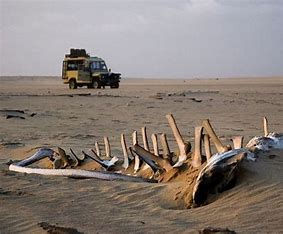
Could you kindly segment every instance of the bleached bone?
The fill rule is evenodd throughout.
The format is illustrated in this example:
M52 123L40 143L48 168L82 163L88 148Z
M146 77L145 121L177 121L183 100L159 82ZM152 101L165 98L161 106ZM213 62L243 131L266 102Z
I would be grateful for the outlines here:
M144 128L143 126L141 130L142 134L143 144L145 149L149 151L149 147L147 135L146 126L144 126Z
M171 128L176 141L179 149L180 154L178 160L178 162L172 167L180 167L182 164L183 166L184 160L185 162L187 158L186 147L188 146L186 146L184 141L177 126L174 118L172 114L167 114L166 117Z
M199 126L195 127L195 147L194 152L192 158L192 163L191 161L192 166L196 168L197 167L201 166L202 162L201 148L202 136L203 127L202 126Z
M134 158L134 173L136 173L140 168L141 161L139 157L137 157L139 156L135 154L132 147L129 147L129 149L131 153L131 154Z
M231 139L232 141L234 146L234 150L235 149L243 148L243 141L244 137L242 136L235 136Z
M95 144L96 154L100 157L101 156L100 147L98 142L95 142Z
M87 157L95 161L107 170L111 167L113 167L118 160L118 158L114 156L114 157L111 158L111 160L103 160L98 156L94 150L91 150L93 154L93 156L92 156L88 154L83 151L82 152L85 156L86 157Z
M246 146L250 151L257 152L261 151L263 152L267 152L273 150L283 150L283 133L278 133L274 132L268 133L268 121L266 117L263 118L264 132L265 136L257 136L251 139Z
M167 139L167 135L164 133L163 132L160 136L160 140L162 148L163 154L163 158L167 159L171 159L171 153Z
M140 168L141 161L139 157L132 152L132 148L129 148L131 152L132 155L134 155L134 173L136 173ZM132 134L132 141L133 145L138 144L137 131L134 131Z
M151 161L152 162L156 163L158 166L162 168L166 171L168 171L172 169L173 168L167 159L163 159L159 157L157 157L149 151L146 150L142 147L137 144L135 145L134 146L134 151L143 159L145 158ZM145 159L146 163L148 162ZM153 166L151 165L150 165L151 167ZM157 170L157 167L156 168Z
M263 124L264 136L267 137L269 133L268 128L268 121L266 117L263 117Z
M133 162L135 158L135 154L134 154L131 146L129 147L128 148L130 154L130 158Z
M212 155L211 152L211 148L210 143L209 136L208 134L204 134L203 136L204 146L206 158L207 161L209 161L209 159L210 159Z
M142 153L140 149L136 150L138 145L135 145L134 147L135 149L133 151L136 155L142 159L148 166L149 167L153 170L154 174L157 171L162 170L162 169L156 162L151 159L152 157L148 157L148 155L143 152ZM150 153L152 156L156 158L157 158L157 157L153 155ZM141 147L141 148L145 150L145 149ZM145 151L148 152L150 151Z
M49 158L51 159L56 153L55 151L49 148L41 148L35 153L31 156L26 159L23 160L15 164L10 164L12 165L16 165L22 167L24 167L34 163L35 162L48 157Z
M71 148L70 149L71 154L69 155L72 161L71 166L74 167L78 166L79 164L79 160Z
M76 169L48 169L30 168L25 167L35 162L47 157L52 157L54 151L50 149L41 149L30 157L15 164L14 163L9 166L9 170L12 171L30 174L50 175L59 176L63 176L75 178L94 178L104 180L118 180L134 182L157 182L151 179L147 179L140 177L130 176L112 172L103 172L91 171Z
M269 133L266 137L262 136L257 136L251 139L246 146L250 151L255 152L260 152L258 151L267 152L273 150L283 150L283 134L277 133Z
M132 141L133 145L138 144L137 131L134 131L132 134Z
M78 156L70 147L70 151L73 156L78 160L78 163L82 162L85 158L85 156L84 155Z
M123 168L127 169L129 166L129 156L126 143L124 134L122 132L121 137L121 142L123 153L124 160L123 163Z
M105 154L106 158L110 158L111 156L111 150L109 141L108 137L104 136L105 151Z
M96 153L92 148L91 150L93 154L93 156L92 156L88 154L87 154L83 151L81 152L85 155L84 156L89 158L95 161L96 162L100 165L107 170L109 166L109 165L104 163L103 161Z
M218 153L222 153L227 151L228 150L227 147L222 144L220 140L215 133L215 132L212 127L209 120L207 119L205 119L202 123L203 128L204 128L212 140L215 145L216 149L217 149Z
M153 144L154 154L155 156L159 156L159 150L158 146L157 135L153 133L151 136L152 144Z
M246 149L242 148L240 149L236 149L218 154L213 155L210 160L207 164L200 172L197 177L196 182L193 189L193 201L194 205L201 205L206 201L207 197L210 192L215 192L218 188L218 192L225 191L229 185L235 178L237 170L239 164L244 158L248 152Z

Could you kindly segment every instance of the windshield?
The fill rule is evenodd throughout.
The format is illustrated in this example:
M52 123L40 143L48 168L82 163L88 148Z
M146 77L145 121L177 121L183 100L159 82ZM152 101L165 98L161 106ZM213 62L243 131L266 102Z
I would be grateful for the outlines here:
M101 71L108 71L107 68L107 67L104 61L93 61L91 64L91 70L94 71L98 70Z

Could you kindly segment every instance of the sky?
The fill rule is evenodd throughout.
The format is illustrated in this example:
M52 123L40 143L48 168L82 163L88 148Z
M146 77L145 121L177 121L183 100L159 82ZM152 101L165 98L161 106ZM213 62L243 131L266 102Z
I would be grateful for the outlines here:
M69 48L85 48L90 55L102 57L113 72L121 72L123 77L154 78L208 78L260 76L283 76L283 0L132 0L15 0L0 0L0 75L21 75L60 76L62 63L65 54L69 53Z

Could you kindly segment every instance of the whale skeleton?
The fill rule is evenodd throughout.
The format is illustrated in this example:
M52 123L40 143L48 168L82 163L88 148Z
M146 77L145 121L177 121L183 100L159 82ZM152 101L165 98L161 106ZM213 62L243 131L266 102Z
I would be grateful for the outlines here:
M203 120L201 125L195 127L195 140L194 149L192 152L190 142L186 142L182 136L174 118L172 114L168 114L166 117L173 133L179 151L178 155L171 153L167 139L166 134L162 133L159 137L162 149L162 154L160 154L158 146L158 134L152 134L153 152L149 149L146 127L141 128L143 146L139 145L137 130L132 133L132 145L127 147L125 135L121 133L121 143L123 155L122 163L116 156L112 157L109 139L104 136L105 158L103 160L99 144L95 141L95 150L91 149L92 155L82 151L82 156L77 156L74 151L70 149L71 154L67 155L63 149L58 146L58 152L47 148L43 148L38 151L32 156L17 163L13 163L9 166L9 170L23 173L48 175L74 177L75 178L93 178L105 180L119 180L135 182L164 182L169 181L190 168L198 171L195 181L192 191L192 204L198 206L206 202L208 196L211 191L223 191L235 182L237 172L241 162L245 159L254 161L256 152L269 150L273 148L283 149L283 134L268 133L267 119L264 117L264 136L252 138L247 145L243 148L243 136L236 136L231 139L233 143L234 149L229 145L223 145L221 141L217 136L208 119ZM91 171L78 169L74 169L82 163L88 158L94 160L100 167L99 171ZM53 169L28 168L29 165L44 158L49 158L53 164ZM213 142L218 153L212 154L210 143ZM205 150L205 155L202 155L202 145ZM150 175L145 173L149 170L152 172Z

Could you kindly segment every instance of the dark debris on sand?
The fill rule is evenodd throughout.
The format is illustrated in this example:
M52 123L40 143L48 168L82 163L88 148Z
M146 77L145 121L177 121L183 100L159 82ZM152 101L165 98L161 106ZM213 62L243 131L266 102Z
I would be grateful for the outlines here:
M46 233L55 234L83 234L83 232L79 232L78 230L74 228L62 227L54 225L52 225L46 222L41 222L37 224L42 228L48 232Z

